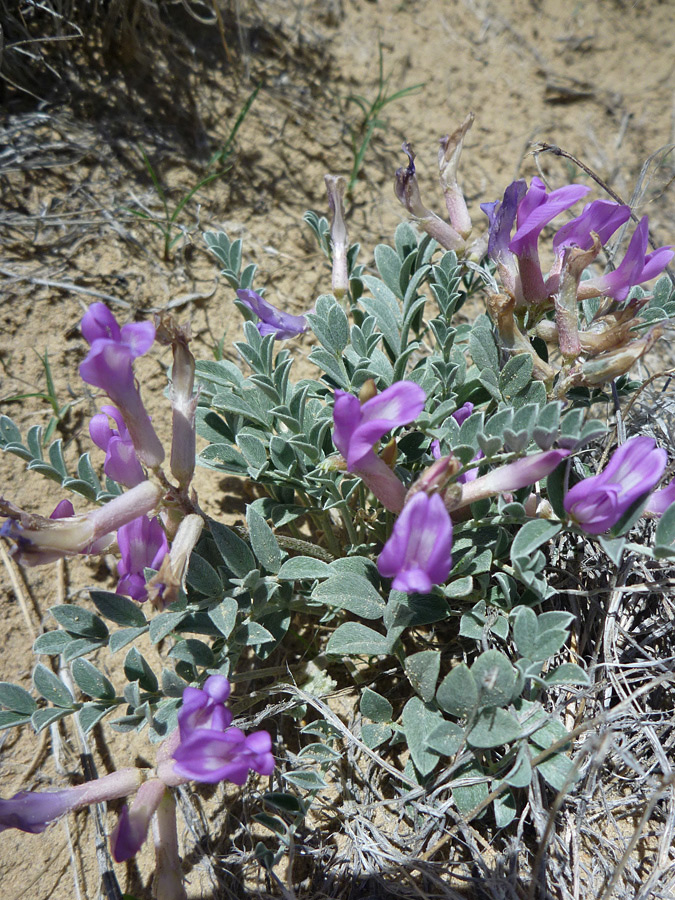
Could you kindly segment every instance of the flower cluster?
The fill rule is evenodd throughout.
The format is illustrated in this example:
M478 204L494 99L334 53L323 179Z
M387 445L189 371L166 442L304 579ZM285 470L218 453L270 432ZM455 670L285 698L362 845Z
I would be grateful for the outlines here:
M135 794L132 804L122 810L111 840L113 856L118 863L136 855L145 840L149 826L165 796L167 787L179 785L191 780L208 783L226 780L243 785L251 769L262 775L270 775L274 767L271 738L267 731L257 731L247 736L239 729L231 725L232 713L224 704L230 693L230 683L224 676L214 675L208 678L203 689L186 687L179 716L179 726L159 749L156 776L145 779L145 773L140 769L128 768L81 785L55 792L20 792L10 799L0 799L0 831L11 828L33 833L43 832L47 825L69 811L103 801Z
M408 490L384 460L374 452L373 445L393 429L411 423L421 412L427 399L424 391L413 382L398 382L377 395L372 382L363 393L362 400L343 391L335 391L333 442L345 461L349 472L358 476L388 510L399 513L391 534L378 559L380 575L393 578L393 587L404 592L428 592L434 584L443 584L451 570L452 523L450 513L461 510L478 500L527 486L550 474L568 454L568 450L553 450L533 455L501 467L479 477L475 467L459 475L452 490L447 483L461 468L453 456L442 458L437 442L431 449L436 461ZM452 414L460 424L473 413L473 404L467 403ZM483 458L480 451L473 461Z

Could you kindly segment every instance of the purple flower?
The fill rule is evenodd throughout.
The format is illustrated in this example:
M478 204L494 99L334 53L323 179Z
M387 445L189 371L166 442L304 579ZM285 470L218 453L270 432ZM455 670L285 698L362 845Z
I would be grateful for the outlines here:
M151 468L160 465L164 458L164 452L143 405L133 372L133 360L147 352L154 340L155 330L151 323L129 323L120 328L114 317L104 304L96 303L91 306L82 320L81 327L83 335L91 345L90 351L80 367L80 375L84 381L105 391L120 410L139 458Z
M262 730L246 735L239 728L230 727L223 730L200 728L191 731L186 738L181 740L173 755L174 760L173 771L177 774L192 780L208 783L216 783L223 780L227 780L239 785L245 784L250 769L262 775L271 775L275 764L272 749L271 737L268 732Z
M71 518L76 514L72 503L69 499L64 499L59 502L50 515L49 519L56 519Z
M589 251L593 246L592 232L597 234L602 245L606 244L611 235L630 218L630 207L612 201L596 200L586 205L582 213L559 229L553 239L553 248L559 254L567 247L576 246Z
M346 461L348 471L358 475L387 508L395 512L401 511L405 497L405 490L402 484L383 460L374 454L373 447L390 429L412 422L422 411L426 398L425 392L413 382L398 382L361 404L356 396L340 390L335 391L333 442Z
M478 467L474 467L459 475L456 482L463 485L476 480L478 476ZM485 454L482 450L478 450L477 454L472 458L471 462L476 462L484 458Z
M124 594L142 602L148 598L144 573L145 568L158 569L168 550L167 538L158 518L149 519L144 514L118 529L117 537L121 558L117 565L120 578L116 589L117 593Z
M145 841L150 823L166 791L166 785L160 780L155 778L141 784L130 807L125 805L121 810L117 824L111 836L111 848L113 859L117 862L123 862L135 856Z
M185 740L194 729L224 730L230 726L232 719L232 712L224 705L230 694L231 688L228 679L221 675L216 674L211 676L205 681L203 689L188 687L184 689L182 706L178 714L178 720L181 738Z
M667 451L656 447L654 439L644 436L639 436L630 439L615 451L605 469L600 474L581 480L569 490L564 499L564 507L572 519L588 534L602 534L614 526L634 504L651 491L661 478L667 463Z
M551 291L544 281L539 262L538 243L541 230L559 214L570 207L587 194L590 188L582 185L568 185L548 193L544 184L539 178L533 177L529 190L518 204L516 220L517 230L508 247L518 258L518 263L522 293L525 300L529 302L538 302L545 299Z
M663 271L675 254L671 247L665 246L647 254L649 234L648 227L648 216L643 216L632 237L625 255L618 267L612 272L583 281L579 288L579 298L584 299L599 295L609 296L620 302L626 299L632 287L653 279Z
M524 180L513 181L506 189L502 201L481 204L482 211L488 216L489 224L488 255L493 261L497 262L510 255L509 244L512 229L515 222L518 207L526 192L527 186Z
M307 331L308 327L307 319L303 316L296 316L283 312L271 304L254 291L250 289L241 289L236 291L238 299L260 319L257 325L258 330L262 336L273 334L276 339L289 339Z
M91 438L96 445L106 453L104 464L104 472L113 480L128 487L133 487L145 479L145 474L136 454L132 440L126 427L121 413L116 407L107 405L102 407L102 412L92 418L89 428ZM109 421L111 417L115 423L116 428L111 428Z
M394 525L392 533L379 556L377 563L380 574L384 577L393 577L393 589L409 593L428 593L434 584L442 584L448 576L451 566L452 522L440 496L436 494L430 497L425 492L417 492L405 505Z

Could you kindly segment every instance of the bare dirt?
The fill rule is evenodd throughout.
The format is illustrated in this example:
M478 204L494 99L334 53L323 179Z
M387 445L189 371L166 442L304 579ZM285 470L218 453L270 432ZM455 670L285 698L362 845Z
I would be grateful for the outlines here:
M239 28L229 32L227 55L216 28L192 25L187 37L198 49L192 58L161 56L118 68L96 56L71 79L69 99L30 108L9 104L2 121L6 149L0 157L2 260L0 264L0 412L12 416L23 430L35 422L47 425L51 411L40 397L12 401L12 395L45 391L39 355L48 352L59 402L73 405L59 430L71 461L89 447L86 425L96 406L76 374L86 348L77 326L85 306L102 294L122 321L170 307L193 326L198 354L208 358L223 335L225 355L236 358L231 346L240 328L230 289L217 281L218 267L205 250L200 231L222 227L244 241L244 261L259 264L258 282L276 304L297 314L309 308L317 294L330 288L330 273L300 218L307 207L326 214L323 173L348 173L352 163L349 127L358 131L360 112L349 95L376 96L380 45L390 93L418 83L424 87L386 108L366 155L349 216L350 238L361 242L364 263L372 263L372 250L405 216L392 191L393 171L404 162L400 142L410 139L418 153L418 174L425 204L440 211L442 199L436 180L437 141L473 110L477 119L465 143L461 175L477 231L485 225L478 203L497 199L511 179L543 172L554 186L588 176L555 155L531 153L539 140L561 146L593 169L612 189L648 216L657 245L673 241L672 187L675 133L675 5L669 1L559 3L554 0L352 2L336 0L274 0L239 4ZM82 812L38 837L5 831L0 840L0 889L4 900L97 897L99 881L91 817ZM13 586L7 567L0 567L0 614L4 622L0 678L29 686L33 659L30 647L53 605L88 583L111 583L111 559L25 572L26 586ZM78 745L70 730L58 755L48 734L43 740L26 731L0 733L0 769L5 797L20 789L58 787L79 771ZM231 170L198 192L178 219L184 234L166 261L159 232L127 211L142 208L160 216L161 206L135 147L142 144L174 203L206 173L209 157L226 139L242 105L259 81L262 87L237 136ZM32 511L48 514L60 498L56 485L25 473L19 458L0 456L0 493ZM168 426L161 395L168 356L159 349L142 362L141 379L160 432ZM221 516L237 502L233 486L203 470L196 486L211 513ZM123 735L111 742L108 756L93 747L101 772L131 764L144 745ZM140 898L149 896L150 853L146 850L136 864L115 867L120 882ZM194 870L188 896L209 896L208 881Z

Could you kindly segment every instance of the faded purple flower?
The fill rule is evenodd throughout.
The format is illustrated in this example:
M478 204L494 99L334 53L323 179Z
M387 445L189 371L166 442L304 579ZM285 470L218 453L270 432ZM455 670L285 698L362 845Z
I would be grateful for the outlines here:
M476 480L478 476L478 467L474 467L459 475L456 482L463 485ZM472 458L471 462L476 462L484 458L485 455L483 451L479 449L475 456Z
M509 244L519 205L528 189L525 180L519 180L511 183L505 190L502 201L481 204L480 208L488 216L489 226L488 255L496 263L512 253L509 249Z
M111 479L128 487L134 487L146 478L145 474L136 454L134 446L120 411L114 406L107 405L102 407L102 412L92 417L89 428L91 439L99 448L105 452L104 471ZM116 427L110 427L110 418L115 422Z
M600 474L584 479L573 486L564 497L564 507L572 519L588 534L602 534L617 524L633 505L652 490L663 475L667 462L667 451L656 447L654 439L644 436L638 436L627 441L614 452L607 465Z
M118 530L117 537L121 558L117 565L119 580L116 590L118 594L124 594L142 602L148 598L144 573L145 568L158 569L168 550L167 538L158 518L149 519L143 515L125 525Z
M553 248L559 254L567 247L577 246L585 250L590 250L593 246L592 232L597 234L601 244L605 245L613 233L630 218L630 207L612 201L596 200L585 206L581 214L564 225L559 229L553 238Z
M256 327L262 336L273 334L276 339L289 339L307 331L308 323L305 316L296 316L283 312L271 304L254 291L250 289L240 289L235 292L239 300L258 317L259 321Z
M231 692L230 683L226 677L217 674L211 676L206 680L202 689L188 687L184 689L182 706L178 714L178 720L181 738L185 740L194 729L224 730L229 727L232 721L232 712L224 705Z
M649 236L648 217L643 216L632 237L625 255L617 268L613 271L581 282L578 297L584 299L599 295L609 296L620 302L625 301L632 287L653 279L663 271L675 254L669 245L647 254Z
M412 422L422 411L426 398L425 392L413 382L398 382L361 404L356 396L340 390L335 391L333 442L347 463L347 469L360 477L387 508L399 513L404 503L405 489L385 462L374 453L373 447L390 429Z
M434 584L442 584L447 578L451 568L452 524L441 497L437 494L430 496L420 490L407 502L395 523L391 534L377 560L378 570L383 577L394 577L392 588L407 593L428 593Z
M455 508L460 509L480 500L503 493L516 491L531 484L549 475L570 452L569 450L559 450L555 449L528 456L506 465L496 468L484 475L464 483L460 501Z
M94 303L82 319L81 327L83 335L91 345L90 351L80 367L80 375L84 381L105 391L119 409L139 457L149 467L159 466L164 458L164 451L143 405L133 372L133 360L147 352L154 340L155 330L151 323L129 323L120 328L114 317L103 303Z

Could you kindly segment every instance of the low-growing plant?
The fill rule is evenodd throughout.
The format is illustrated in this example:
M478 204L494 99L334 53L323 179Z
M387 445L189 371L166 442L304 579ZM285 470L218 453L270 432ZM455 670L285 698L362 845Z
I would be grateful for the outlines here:
M675 482L660 487L669 456L650 436L632 435L596 473L587 450L609 434L605 416L592 414L613 382L620 396L636 389L627 374L675 313L672 285L664 275L649 294L639 285L662 272L673 253L665 247L647 255L644 219L614 273L585 276L602 243L627 217L621 205L596 200L552 238L557 262L544 278L536 252L542 227L587 193L577 184L548 193L538 179L510 184L501 202L486 205L489 232L470 242L472 224L455 174L470 118L441 144L440 169L449 223L421 205L413 160L397 173L397 192L420 228L399 224L392 243L374 248L375 270L357 262L359 247L348 242L342 205L344 179L327 177L332 222L312 212L306 218L332 265L332 287L302 316L279 310L254 288L256 265L242 266L243 245L219 231L204 235L246 320L235 349L240 359L193 359L189 332L169 316L121 327L103 304L93 304L81 322L90 349L79 374L113 402L91 421L92 440L106 452L104 487L86 453L70 475L57 440L44 453L37 425L24 437L9 417L0 418L0 445L52 480L100 505L76 516L67 500L46 520L2 500L3 537L13 542L15 559L33 565L100 550L117 536L120 557L118 591L91 590L89 604L60 603L50 611L56 626L37 637L34 653L71 667L73 691L41 660L33 671L33 692L15 684L0 684L0 726L31 725L37 732L74 715L85 734L99 723L114 730L145 732L157 749L155 769L129 769L56 793L25 793L0 802L0 826L39 831L68 809L135 793L112 836L116 860L133 857L154 818L157 850L156 897L182 897L172 788L190 781L244 783L249 770L271 776L275 764L269 731L240 731L226 705L231 684L246 679L247 691L232 708L241 724L284 731L288 753L275 761L279 776L254 817L275 839L257 844L252 855L271 873L312 815L320 822L323 799L340 791L337 769L347 740L399 785L424 792L444 787L451 812L463 823L488 815L498 830L527 815L529 791L566 793L578 777L573 741L593 724L568 725L563 708L588 689L595 674L567 649L576 616L559 604L550 553L568 541L591 542L613 568L627 552L654 562L675 558ZM143 405L132 365L156 340L173 348L169 394L174 418L169 461ZM244 523L231 527L203 513L191 486L196 463L253 485ZM351 732L329 706L332 690L350 685L361 728ZM296 345L276 342L311 332L313 373L295 379ZM102 670L103 651L124 654L124 684L113 684ZM644 515L657 520L652 543L632 540L631 527ZM488 312L469 322L460 311L478 293L486 294ZM156 646L164 662L156 670L136 645L143 638ZM421 824L404 804L401 815Z

